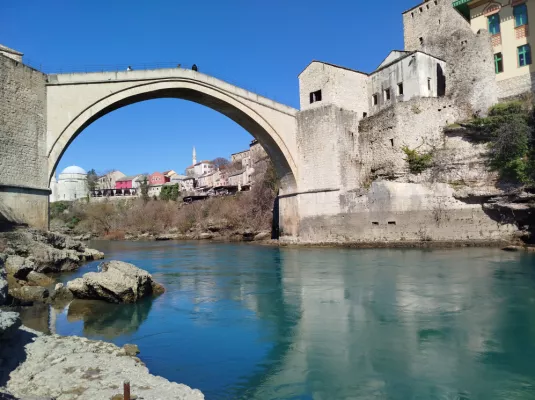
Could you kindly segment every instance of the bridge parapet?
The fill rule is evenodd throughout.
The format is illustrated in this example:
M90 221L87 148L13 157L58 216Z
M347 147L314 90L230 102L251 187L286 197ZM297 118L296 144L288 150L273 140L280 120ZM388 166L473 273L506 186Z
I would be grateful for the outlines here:
M84 73L79 72L55 74L48 75L48 81L47 86L90 84L97 84L119 82L154 81L161 80L186 79L213 86L232 94L260 104L281 112L295 117L298 110L292 107L277 102L268 98L229 83L225 81L203 73L189 69L181 68L169 68L153 69L94 72Z

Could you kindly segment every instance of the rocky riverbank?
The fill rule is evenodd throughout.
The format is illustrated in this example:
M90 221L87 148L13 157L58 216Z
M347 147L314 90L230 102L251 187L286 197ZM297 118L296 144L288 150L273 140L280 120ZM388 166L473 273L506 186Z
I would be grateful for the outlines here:
M164 289L146 272L130 264L114 261L102 264L100 272L86 274L73 285L80 290L74 292L60 284L54 286L55 281L46 274L74 270L84 262L104 258L104 253L86 247L83 243L65 235L24 228L17 228L7 232L0 232L0 310L0 399L44 400L99 399L122 400L122 381L130 381L133 398L198 400L205 398L201 392L150 374L148 370L137 356L137 346L127 344L121 348L109 343L77 337L64 337L56 335L46 335L22 326L18 313L11 311L13 304L23 310L34 304L47 307L46 303L51 303L55 306L68 304L74 297L95 298L113 302L134 302L143 297L161 293Z
M21 326L12 313L0 313L0 399L5 392L6 398L21 399L91 400L102 399L123 399L122 385L124 381L130 381L132 398L157 399L201 400L205 398L199 390L192 389L187 386L171 382L161 377L152 375L137 356L137 346L127 344L121 348L109 343L77 337L64 337L56 335L45 335ZM9 319L12 324L6 337L2 337L3 321Z
M0 279L0 286L8 285L9 291L2 303L16 305L28 305L35 301L47 301L49 297L49 288L53 287L55 280L46 274L75 270L85 262L101 259L105 256L102 252L89 248L82 242L61 234L19 227L7 232L0 232L0 263L3 267L4 272Z

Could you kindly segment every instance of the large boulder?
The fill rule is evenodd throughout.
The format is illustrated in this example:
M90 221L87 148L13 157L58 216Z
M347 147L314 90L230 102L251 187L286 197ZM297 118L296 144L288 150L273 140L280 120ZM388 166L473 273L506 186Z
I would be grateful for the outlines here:
M29 273L33 271L36 267L34 262L28 259L17 255L9 255L5 263L6 271L8 274L13 276L17 279L26 279Z
M259 241L271 239L271 233L269 232L260 232L254 236L254 240L257 241Z
M53 306L60 305L65 305L72 301L74 297L71 291L61 283L57 283L53 292L50 297Z
M44 274L33 271L32 271L27 275L26 280L28 282L32 285L43 286L50 286L54 284L55 280L51 278Z
M0 232L0 240L8 244L4 251L9 257L18 256L27 259L26 263L32 262L34 271L43 273L69 271L77 269L83 262L103 258L103 254L98 251L86 248L85 244L81 242L64 235L52 232L47 232L29 228L22 228L7 232ZM13 258L15 266L21 265L21 259ZM29 272L27 269L19 272L20 275Z
M119 261L110 261L101 264L101 272L93 272L87 273L82 277L69 282L67 287L73 294L75 298L102 300L112 303L134 303L143 298L157 293L162 290L162 286L154 282L151 275L147 272L131 264Z
M24 304L30 302L46 302L49 296L49 292L46 288L39 286L26 286L18 288L9 288L9 295L18 300Z

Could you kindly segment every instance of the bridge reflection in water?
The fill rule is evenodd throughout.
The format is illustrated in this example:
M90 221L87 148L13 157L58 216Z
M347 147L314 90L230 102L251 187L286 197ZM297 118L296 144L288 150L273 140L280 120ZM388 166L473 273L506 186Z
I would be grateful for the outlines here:
M534 256L510 254L491 249L438 250L434 251L394 250L283 249L249 245L201 243L114 243L102 244L111 257L130 261L150 271L168 290L166 294L132 312L99 309L100 316L88 317L82 312L83 328L69 316L57 318L56 331L108 338L119 344L131 341L140 345L142 358L152 372L201 389L209 399L366 399L449 398L456 399L529 398L535 394L535 372L532 367L535 345L531 335L535 322Z

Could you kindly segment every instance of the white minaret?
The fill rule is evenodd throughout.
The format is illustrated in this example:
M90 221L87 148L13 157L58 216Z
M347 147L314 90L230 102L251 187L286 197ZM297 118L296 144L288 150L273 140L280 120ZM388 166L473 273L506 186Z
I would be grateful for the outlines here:
M192 165L195 165L197 163L196 156L196 152L195 147L193 147L192 160Z

